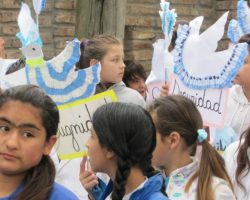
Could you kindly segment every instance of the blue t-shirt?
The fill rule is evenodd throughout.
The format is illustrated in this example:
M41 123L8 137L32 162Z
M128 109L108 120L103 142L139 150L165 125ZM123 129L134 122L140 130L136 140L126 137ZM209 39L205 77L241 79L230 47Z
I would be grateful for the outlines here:
M57 183L54 183L53 187L49 200L79 200L72 192L61 185ZM0 200L12 200L22 191L23 187L23 185L20 185L13 193L6 197L0 198Z

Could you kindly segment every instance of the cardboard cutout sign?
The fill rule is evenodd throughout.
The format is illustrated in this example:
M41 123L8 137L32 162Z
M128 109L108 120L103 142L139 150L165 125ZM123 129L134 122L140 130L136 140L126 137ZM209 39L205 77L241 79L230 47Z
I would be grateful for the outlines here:
M86 99L80 100L60 106L59 105L60 117L60 122L58 132L58 139L55 147L60 159L71 159L81 157L86 153L86 149L85 144L88 139L90 135L90 131L92 126L92 115L96 109L102 105L112 102L117 101L117 98L113 90L111 90L98 94Z
M170 94L177 94L182 95L192 100L195 104L199 110L202 116L203 120L206 125L210 125L216 127L222 127L224 124L226 106L228 97L229 89L218 89L198 90L190 89L185 86L179 79L177 76L173 76L171 81L170 88Z
M148 95L147 97L147 101L150 102L159 97L160 97L160 92L161 88L164 83L163 81L159 81L157 82L151 83L147 85Z

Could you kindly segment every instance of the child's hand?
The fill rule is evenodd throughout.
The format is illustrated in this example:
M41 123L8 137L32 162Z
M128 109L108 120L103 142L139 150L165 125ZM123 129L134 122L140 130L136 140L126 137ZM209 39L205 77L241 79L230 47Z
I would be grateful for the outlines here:
M170 84L166 83L164 84L163 84L160 90L160 96L163 97L170 95L169 94L169 85Z
M94 186L98 185L98 179L94 172L89 169L88 168L88 160L87 156L84 156L81 163L80 170L80 181L82 185L86 190L89 194L91 194L91 190Z

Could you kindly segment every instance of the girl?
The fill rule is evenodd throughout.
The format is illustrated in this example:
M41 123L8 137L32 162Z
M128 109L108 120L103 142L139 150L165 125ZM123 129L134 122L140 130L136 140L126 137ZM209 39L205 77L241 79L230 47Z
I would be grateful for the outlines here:
M228 146L223 155L225 160L226 168L232 180L236 197L241 200L249 200L250 198L250 175L249 171L250 169L250 126L243 134L241 137L240 141L235 142Z
M142 96L136 91L132 89L126 87L122 80L123 75L125 66L123 60L124 53L123 52L123 47L119 40L113 36L105 35L96 35L93 39L85 41L81 43L81 57L79 62L77 65L78 68L85 68L95 64L100 61L101 65L101 70L100 74L101 78L101 82L96 89L96 93L102 92L108 90L113 89L117 96L119 102L125 102L137 104L141 106L145 106L145 102ZM81 199L86 199L88 194L87 193L82 186L79 180L79 176L81 159L64 160L60 161L55 151L51 155L56 166L57 170L56 181L60 183L74 192ZM72 174L72 169L75 171Z
M120 41L116 38L112 36L108 35L98 35L93 37L93 39L89 40L84 40L81 44L81 56L77 66L80 69L89 67L99 62L101 63L101 70L100 74L101 78L101 82L96 89L96 93L100 93L109 89L113 89L118 97L118 101L123 102L134 103L144 107L145 102L142 96L138 92L126 87L122 80L124 72L125 65L123 61L124 56L123 47Z
M228 107L228 113L231 114L227 116L227 121L230 126L234 129L235 133L237 133L237 139L239 139L241 134L247 129L250 123L250 78L249 80L250 74L250 54L248 54L244 64L236 76L234 82L235 86L232 88L231 93L231 98L229 98ZM248 49L250 53L250 34L246 34L240 38L239 43L241 43L246 42L248 45Z
M92 134L86 144L88 152L91 167L94 172L103 172L108 174L112 181L112 186L108 185L107 191L111 189L111 193L106 199L119 200L126 199L135 200L151 200L155 199L159 200L168 199L161 190L164 186L163 179L160 174L156 174L151 164L152 153L156 144L155 128L152 120L149 114L139 106L122 103L109 103L97 109L93 116L93 125ZM93 177L93 173L89 171L88 172L83 169L80 178L84 187L96 181ZM105 199L105 192L103 197L99 199Z
M54 183L55 173L54 165L49 156L50 151L56 140L56 136L59 120L59 113L55 103L36 86L28 85L30 86L18 86L5 91L0 96L0 200L8 200L12 199L19 200L32 200L37 199L41 200L56 199L70 200L77 199L73 193L58 184Z
M201 115L193 102L185 97L177 95L171 95L157 99L150 105L149 110L153 118L157 131L157 145L153 155L153 165L162 168L162 173L166 178L165 182L167 187L166 191L170 199L175 200L175 199L204 200L221 200L226 199L228 200L235 199L232 189L232 185L224 167L224 163L222 158L207 141L207 134L203 128L202 130L203 125ZM189 156L195 154L198 142L202 145L202 151L200 164L196 158Z
M248 127L250 123L250 78L249 80L250 74L250 54L246 57L244 64L238 72L234 80L234 86L230 90L230 94L228 99L227 108L227 112L225 122L225 126L221 129L216 129L214 133L214 137L213 142L214 144L221 143L224 151L227 146L233 142L239 139L241 135ZM239 43L247 42L248 46L248 50L250 53L250 34L246 34L240 38Z

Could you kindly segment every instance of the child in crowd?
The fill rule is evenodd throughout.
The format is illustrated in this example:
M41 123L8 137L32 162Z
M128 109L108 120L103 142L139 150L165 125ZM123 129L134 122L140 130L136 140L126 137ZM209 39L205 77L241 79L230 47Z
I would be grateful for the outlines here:
M95 64L100 61L101 65L101 82L96 89L96 93L102 92L111 89L113 89L117 96L119 102L125 102L137 104L141 106L145 106L145 102L142 96L136 91L130 88L127 88L122 81L125 66L123 60L123 47L119 40L113 36L105 35L97 35L90 40L86 40L81 43L81 57L79 63L77 64L78 68L85 68ZM79 180L80 167L81 159L79 158L74 159L70 160L59 160L57 155L54 150L51 155L56 166L57 172L56 177L56 181L60 183L74 192L81 199L86 199L88 194L87 193L82 186ZM74 170L72 173L72 168Z
M124 74L123 79L123 81L127 87L131 88L139 92L143 97L146 101L147 95L147 88L145 83L147 76L143 66L141 64L131 60L127 60L126 62L125 60L125 65L126 65Z
M156 144L156 131L151 117L144 109L137 105L122 103L109 103L98 108L93 115L93 126L91 136L86 144L87 145L90 164L93 171L85 171L85 166L82 166L80 177L82 183L85 188L88 189L98 182L93 172L103 172L108 174L112 180L112 184L107 186L106 190L101 198L97 199L105 199L120 200L124 199L137 200L159 200L168 199L162 190L164 191L164 185L163 178L159 173L157 174L151 164L152 154ZM96 199L92 195L92 199Z
M112 36L108 35L98 35L93 37L93 39L89 40L84 40L81 44L81 54L80 59L76 66L80 69L86 68L99 62L101 63L101 83L97 85L96 93L100 93L109 89L113 89L118 97L118 101L125 102L134 103L143 106L146 104L142 96L136 91L130 88L126 87L122 80L124 73L125 65L123 61L124 56L123 47L120 41L116 38Z
M239 139L241 135L248 127L250 123L250 78L249 80L250 74L250 53L245 60L244 64L237 74L234 80L234 86L230 90L230 92L228 100L225 120L225 124L223 128L216 128L215 130L211 129L212 133L213 143L216 148L218 145L223 149L217 149L223 152L229 144ZM250 51L250 34L246 34L240 38L239 43L247 42L248 47L249 53Z
M234 191L237 198L237 199L242 200L249 200L250 198L250 172L249 174L250 166L250 126L241 136L241 137L240 141L235 142L228 146L223 155L225 160L226 168L230 176L233 183Z
M150 105L148 110L151 114L157 130L157 145L153 155L153 165L162 169L163 176L166 176L166 191L170 199L175 200L187 200L230 200L235 199L232 189L232 185L229 177L224 167L224 163L223 159L213 148L207 141L207 134L203 128L203 122L200 114L194 103L186 97L178 95L171 95L157 99ZM202 147L202 153L200 162L194 157L189 156L195 154L198 142Z
M237 139L239 139L241 134L247 129L250 123L250 78L249 80L250 74L250 54L249 54L246 59L244 64L236 76L234 82L235 86L232 88L231 93L231 98L229 98L227 114L227 123L234 129L235 133L237 133L238 134ZM246 34L240 38L239 43L247 42L249 49L249 53L250 51L250 34Z
M59 120L59 113L56 105L42 90L35 86L29 85L24 86L18 86L4 91L0 96L0 200L8 200L12 199L19 200L29 200L33 199L46 200L50 199L57 200L74 200L78 198L71 192L58 184L54 183L55 173L55 168L53 163L49 156L50 151L56 141L56 136Z

